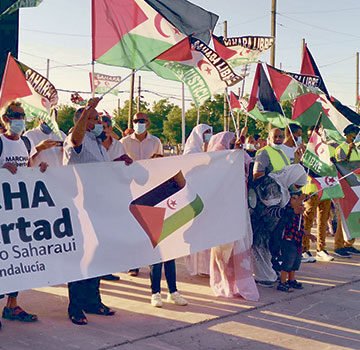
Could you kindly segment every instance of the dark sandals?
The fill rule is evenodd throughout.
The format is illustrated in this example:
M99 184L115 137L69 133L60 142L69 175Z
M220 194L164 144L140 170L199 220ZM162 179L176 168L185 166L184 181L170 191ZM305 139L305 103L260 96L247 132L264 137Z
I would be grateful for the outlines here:
M89 307L84 309L85 312L87 313L100 315L105 316L111 316L115 314L115 311L111 309L105 305L101 303L102 304L93 307Z
M30 314L25 311L21 308L21 307L17 306L14 308L4 307L2 314L2 318L9 320L17 320L23 322L34 322L38 320L37 316L33 314Z
M85 325L88 323L85 315L83 312L83 311L68 312L69 318L71 321L73 323L77 325Z

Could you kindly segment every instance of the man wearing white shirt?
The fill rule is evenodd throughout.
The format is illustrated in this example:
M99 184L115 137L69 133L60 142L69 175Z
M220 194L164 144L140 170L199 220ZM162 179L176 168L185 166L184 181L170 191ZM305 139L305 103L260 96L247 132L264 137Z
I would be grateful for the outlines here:
M144 113L136 113L133 118L134 129L134 133L125 137L120 140L122 144L127 155L135 161L144 159L148 159L158 157L163 155L163 147L161 142L159 138L150 134L147 130L150 124L148 116Z

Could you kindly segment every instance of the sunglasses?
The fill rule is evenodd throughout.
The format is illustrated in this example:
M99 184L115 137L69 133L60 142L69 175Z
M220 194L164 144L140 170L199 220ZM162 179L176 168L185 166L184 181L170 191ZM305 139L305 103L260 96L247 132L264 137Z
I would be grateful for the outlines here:
M145 119L135 119L134 118L133 123L137 124L136 123L144 124L148 121Z
M5 115L11 119L21 119L25 117L25 113L19 112L9 112Z

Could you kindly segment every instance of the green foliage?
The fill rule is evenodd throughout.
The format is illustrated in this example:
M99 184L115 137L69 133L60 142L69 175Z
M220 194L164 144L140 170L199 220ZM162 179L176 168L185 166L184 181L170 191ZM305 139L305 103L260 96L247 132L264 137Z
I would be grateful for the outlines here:
M59 128L66 134L67 134L69 130L73 127L73 117L76 110L77 109L72 106L68 105L60 105L58 109L58 116L57 116Z

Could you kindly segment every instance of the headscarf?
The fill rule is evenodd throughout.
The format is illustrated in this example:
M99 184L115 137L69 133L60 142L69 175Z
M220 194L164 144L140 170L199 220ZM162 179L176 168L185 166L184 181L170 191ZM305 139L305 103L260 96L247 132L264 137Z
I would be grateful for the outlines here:
M203 151L202 147L204 142L203 141L203 133L208 130L212 131L212 127L206 124L200 124L196 126L195 126L191 132L185 144L184 150L183 154L197 153Z
M230 148L230 142L234 139L235 135L233 132L225 131L216 134L212 136L209 142L207 151L215 151L226 150Z
M269 177L273 178L279 185L281 190L281 196L280 207L285 207L290 199L290 193L289 189L291 185L304 186L307 182L307 175L305 170L302 165L298 164L292 164L294 165L285 166L281 171L274 173L269 173Z

